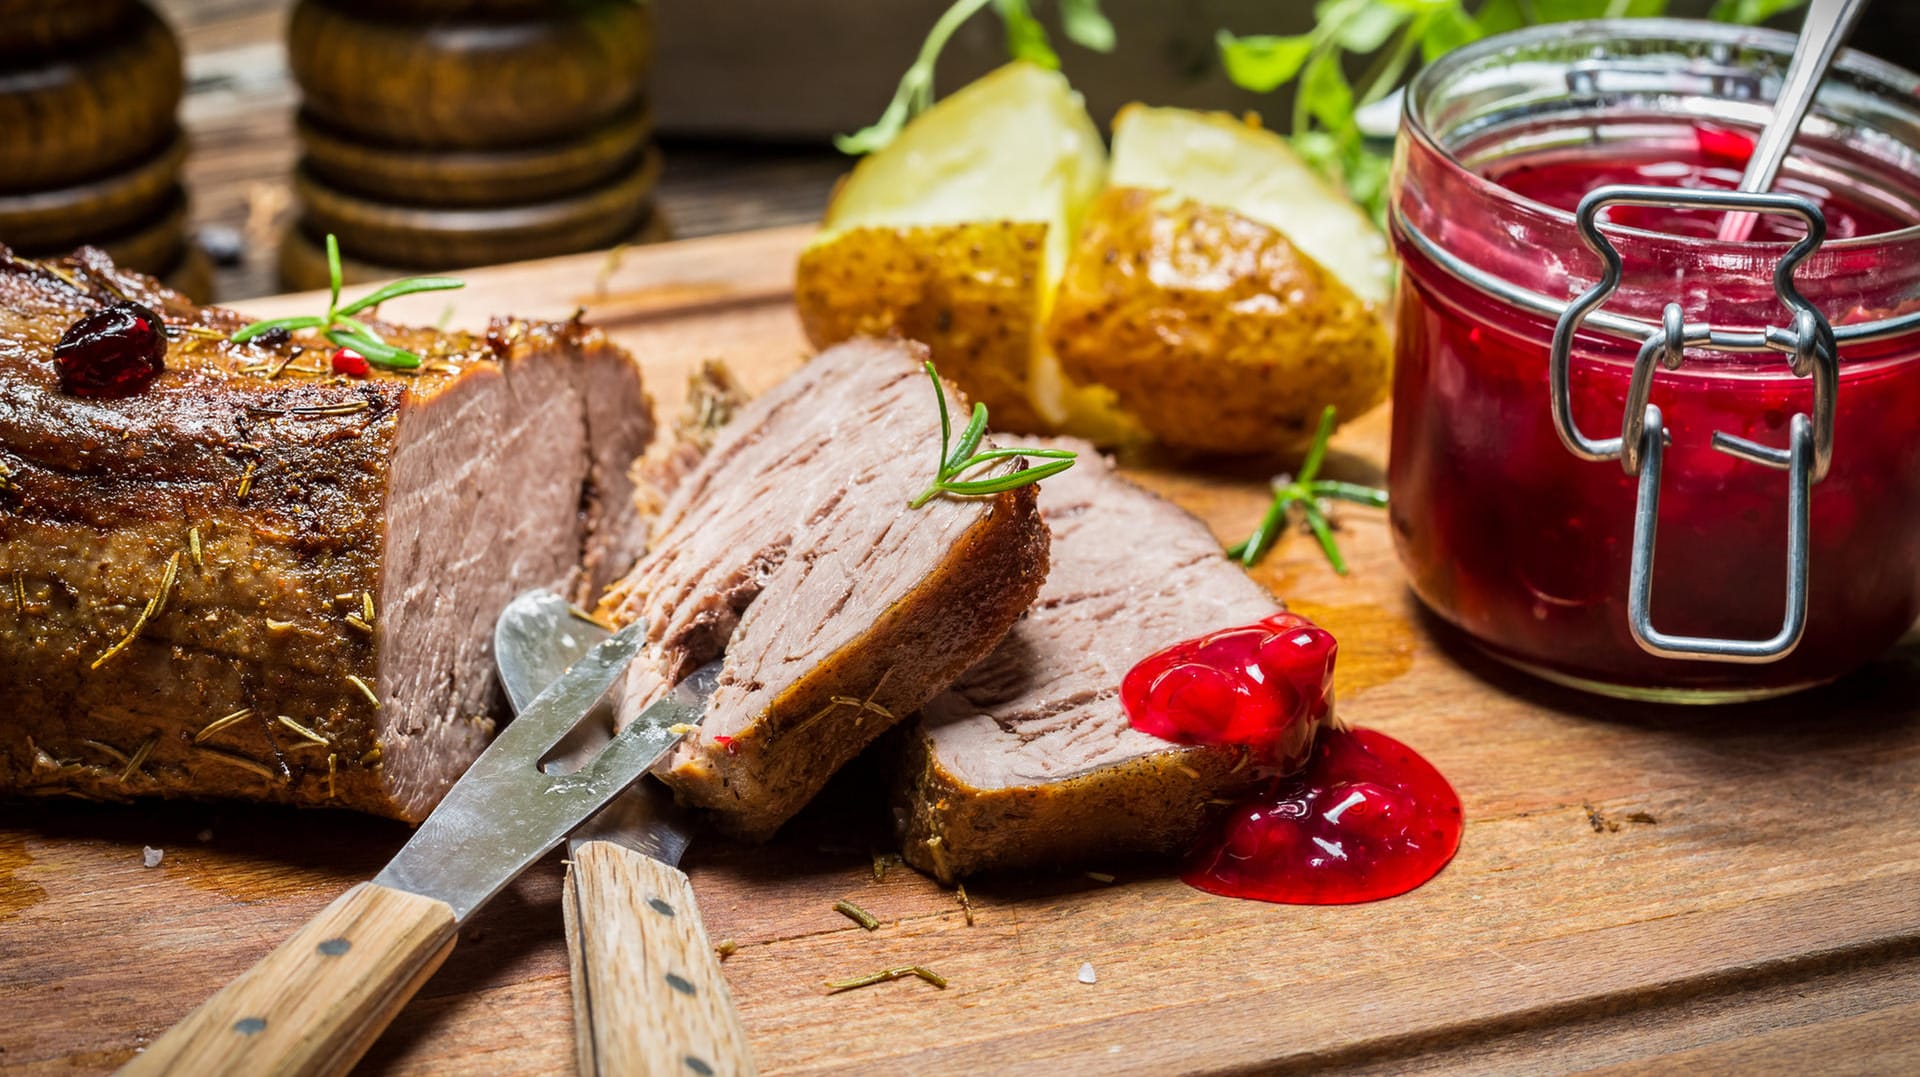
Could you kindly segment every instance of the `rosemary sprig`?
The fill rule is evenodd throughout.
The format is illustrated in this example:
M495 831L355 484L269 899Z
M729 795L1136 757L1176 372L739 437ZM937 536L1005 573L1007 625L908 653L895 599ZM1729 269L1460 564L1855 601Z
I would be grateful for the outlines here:
M1335 408L1328 406L1323 410L1319 426L1297 476L1277 478L1273 484L1274 498L1258 526L1247 539L1227 550L1227 556L1240 560L1246 568L1255 565L1273 545L1293 510L1297 508L1338 574L1347 575L1348 568L1335 540L1321 504L1322 500L1333 499L1382 508L1387 504L1387 492L1358 484L1315 478L1324 459L1335 424Z
M462 288L465 281L444 277L415 277L394 281L344 306L340 303L343 275L336 237L330 232L325 240L330 281L330 298L324 316L293 316L253 322L237 331L229 338L233 343L244 343L276 330L291 332L315 330L336 346L352 349L372 364L394 369L415 369L422 365L422 357L412 351L386 343L367 325L353 316L405 295Z
M922 364L934 387L940 417L941 433L939 464L934 481L908 504L915 510L942 495L965 497L993 494L1036 483L1071 467L1078 456L1074 451L1055 449L1013 448L978 450L988 422L988 409L984 403L976 403L969 423L956 445L952 443L951 419L943 386L934 364L930 360ZM1011 458L1045 459L1052 462L1003 475L982 479L963 479L963 475L984 464Z

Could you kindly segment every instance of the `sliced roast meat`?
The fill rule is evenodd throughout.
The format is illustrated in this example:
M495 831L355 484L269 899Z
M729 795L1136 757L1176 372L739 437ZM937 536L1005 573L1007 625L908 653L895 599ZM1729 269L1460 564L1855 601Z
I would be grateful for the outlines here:
M629 676L621 709L624 721L702 663L724 655L721 677L702 724L657 770L684 801L710 810L721 827L749 839L769 836L869 742L930 699L995 646L1032 600L1047 570L1047 539L1031 485L981 498L938 497L916 510L907 505L933 478L941 433L933 386L921 368L926 351L917 345L861 339L830 349L741 411L666 498L645 557L603 603L601 613L617 623L645 620L649 645ZM952 415L965 417L965 401L943 386Z
M1251 623L1279 611L1279 603L1226 557L1205 525L1181 509L1115 473L1089 444L1062 441L1081 454L1075 467L1044 484L1039 503L1051 535L1051 572L1031 610L994 652L931 702L907 736L895 800L905 859L947 882L989 868L1068 865L1119 854L1165 854L1186 848L1201 828L1210 801L1233 796L1255 782L1258 771L1234 748L1180 747L1131 728L1119 700L1120 681L1136 662L1163 647L1217 629ZM1305 727L1283 756L1303 759L1313 730Z
M583 325L498 321L486 337L382 327L382 333L428 357L419 373L336 378L324 349L225 342L245 320L230 311L200 307L89 252L41 264L0 251L0 694L0 794L225 797L350 808L417 822L487 741L497 707L489 644L493 617L519 589L561 585L583 594L629 566L638 525L626 468L652 437L651 407L632 358ZM111 400L62 393L50 353L79 317L128 297L161 314L169 333L165 373L146 390Z

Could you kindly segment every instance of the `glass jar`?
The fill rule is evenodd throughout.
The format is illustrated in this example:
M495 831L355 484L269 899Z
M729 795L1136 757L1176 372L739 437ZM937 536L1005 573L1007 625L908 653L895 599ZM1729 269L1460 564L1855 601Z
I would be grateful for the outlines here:
M1605 263L1572 212L1590 188L1617 182L1709 189L1734 186L1792 52L1790 34L1708 23L1647 19L1548 26L1485 39L1429 65L1410 87L1394 169L1392 232L1403 266L1398 292L1389 507L1398 551L1421 600L1496 656L1556 681L1632 698L1705 703L1764 697L1831 680L1886 650L1920 618L1920 226L1920 77L1858 54L1844 54L1823 88L1775 190L1800 195L1823 210L1827 237L1791 274L1808 310L1805 322L1772 276L1809 225L1770 214L1747 243L1714 240L1721 212L1616 206L1596 218L1620 261L1619 288L1583 312L1568 309L1602 278ZM1796 632L1790 535L1796 477L1806 493L1803 626ZM1832 370L1830 464L1806 447L1803 475L1784 468L1791 445L1823 440L1818 370ZM1565 314L1567 422L1556 426L1549 379L1551 343ZM1653 374L1648 411L1626 406L1637 360ZM1639 632L1633 595L1636 538L1644 545ZM1666 342L1661 323L1673 303L1686 323ZM1614 455L1575 452L1621 433Z

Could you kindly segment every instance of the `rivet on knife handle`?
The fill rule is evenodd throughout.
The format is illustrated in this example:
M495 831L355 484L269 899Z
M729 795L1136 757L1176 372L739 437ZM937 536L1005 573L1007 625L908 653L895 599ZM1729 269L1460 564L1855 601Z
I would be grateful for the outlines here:
M126 1075L286 1074L304 1077L345 1074L453 948L456 932L454 912L445 902L364 882L343 894L292 937L155 1041L120 1070Z
M575 999L576 1050L581 1073L595 1077L635 1074L733 1077L757 1073L717 956L704 929L687 876L675 868L608 841L588 841L573 851L563 902Z

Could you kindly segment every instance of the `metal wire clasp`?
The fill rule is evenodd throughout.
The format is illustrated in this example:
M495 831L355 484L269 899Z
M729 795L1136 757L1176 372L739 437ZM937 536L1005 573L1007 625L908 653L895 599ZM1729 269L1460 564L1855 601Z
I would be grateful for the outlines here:
M1793 272L1825 239L1825 218L1809 199L1787 194L1701 191L1611 184L1591 191L1578 206L1577 222L1583 241L1604 260L1603 277L1560 314L1553 334L1550 361L1551 409L1556 430L1569 451L1586 461L1619 461L1627 474L1639 476L1629 590L1629 626L1641 648L1660 657L1763 664L1784 657L1797 646L1805 630L1808 570L1809 487L1825 478L1831 463L1838 372L1835 336L1826 318L1796 290ZM1687 347L1734 348L1752 339L1752 332L1727 332L1685 322L1679 304L1666 305L1661 324L1645 336L1635 361L1619 438L1591 439L1580 431L1571 412L1570 373L1572 342L1583 321L1619 287L1622 265L1619 253L1598 228L1598 213L1616 205L1784 214L1801 219L1808 231L1777 264L1773 276L1774 290L1791 315L1790 326L1765 329L1766 348L1788 354L1793 374L1813 377L1814 410L1791 416L1789 446L1776 449L1716 430L1711 441L1717 451L1788 473L1788 551L1786 612L1781 629L1768 640L1744 640L1666 635L1653 627L1650 618L1652 575L1665 435L1662 411L1649 401L1655 362L1669 370L1680 368Z

